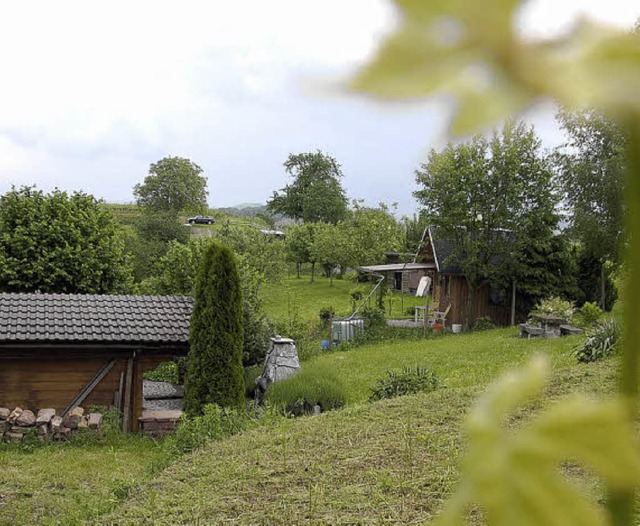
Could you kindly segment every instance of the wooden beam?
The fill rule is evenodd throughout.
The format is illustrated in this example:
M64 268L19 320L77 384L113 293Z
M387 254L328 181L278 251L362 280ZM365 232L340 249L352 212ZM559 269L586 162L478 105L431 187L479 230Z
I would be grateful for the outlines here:
M127 360L127 365L125 379L125 386L123 410L123 414L122 427L124 432L128 432L131 428L132 396L133 370L135 353L132 357Z
M78 394L64 410L61 415L63 418L75 407L80 405L113 367L118 360L116 359L112 359L103 366L97 373L81 390Z

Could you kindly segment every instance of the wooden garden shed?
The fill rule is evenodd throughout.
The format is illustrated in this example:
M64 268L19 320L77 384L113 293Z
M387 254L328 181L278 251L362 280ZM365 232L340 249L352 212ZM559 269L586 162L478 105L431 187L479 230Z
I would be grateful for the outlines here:
M175 357L187 354L189 347L189 330L193 301L190 297L169 296L98 295L20 293L1 293L0 298L0 406L12 408L18 406L27 409L55 408L59 414L78 405L87 406L92 404L118 407L123 413L124 430L137 431L143 403L143 372Z
M469 287L466 279L458 263L451 258L452 250L451 244L445 239L438 237L435 227L429 226L424 233L422 243L414 259L415 263L433 263L433 269L428 272L432 279L432 294L436 309L444 312L450 304L450 310L446 320L447 325L456 324L465 324L467 316L467 303L469 292ZM490 283L485 283L477 290L474 305L475 318L488 316L492 322L500 326L510 325L511 320L511 308L513 299L509 294L505 295L504 291L493 288Z

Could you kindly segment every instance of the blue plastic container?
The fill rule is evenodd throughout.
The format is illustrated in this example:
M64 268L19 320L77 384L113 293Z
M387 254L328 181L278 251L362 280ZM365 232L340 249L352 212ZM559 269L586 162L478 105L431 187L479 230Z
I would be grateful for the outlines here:
M331 342L328 340L321 340L320 345L321 349L324 350L329 350L331 346Z

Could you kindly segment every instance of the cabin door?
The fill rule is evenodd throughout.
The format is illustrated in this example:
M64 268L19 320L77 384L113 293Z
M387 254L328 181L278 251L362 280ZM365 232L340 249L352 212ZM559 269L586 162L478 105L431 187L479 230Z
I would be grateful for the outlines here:
M395 272L394 279L394 289L397 290L402 290L402 273L401 271L399 272Z

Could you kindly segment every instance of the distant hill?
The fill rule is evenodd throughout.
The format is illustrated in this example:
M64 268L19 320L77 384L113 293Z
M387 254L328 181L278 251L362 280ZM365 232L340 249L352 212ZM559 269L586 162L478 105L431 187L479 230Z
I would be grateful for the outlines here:
M230 207L217 208L214 210L218 210L228 215L234 216L247 217L254 217L260 214L265 214L267 210L266 205L267 204L245 203L244 203Z

